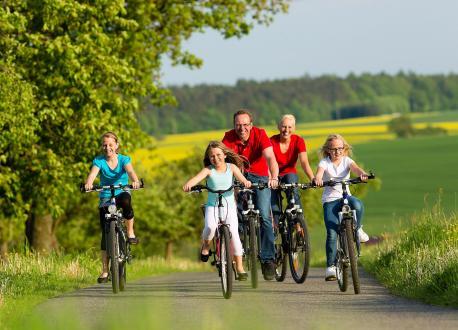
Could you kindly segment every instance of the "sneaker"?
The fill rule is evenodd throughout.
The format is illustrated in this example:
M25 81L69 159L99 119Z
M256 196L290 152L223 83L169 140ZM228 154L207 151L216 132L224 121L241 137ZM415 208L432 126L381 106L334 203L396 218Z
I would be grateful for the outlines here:
M261 263L261 267L264 279L268 281L272 281L274 279L275 275L275 263L272 261L268 261Z
M336 266L334 265L331 266L326 268L325 276L325 280L328 281L332 281L336 280Z
M368 234L363 231L362 227L360 227L357 231L357 233L360 243L364 243L368 241L369 241L369 237Z

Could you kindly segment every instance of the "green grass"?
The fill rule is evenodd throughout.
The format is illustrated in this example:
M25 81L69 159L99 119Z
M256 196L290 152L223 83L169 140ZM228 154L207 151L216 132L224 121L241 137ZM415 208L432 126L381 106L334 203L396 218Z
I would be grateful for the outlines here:
M361 259L366 270L374 275L395 294L411 298L418 299L427 303L458 307L458 219L456 214L446 215L440 208L436 208L431 211L424 211L420 215L413 217L411 226L395 236L388 237L386 242L382 246L372 250L370 255Z
M9 254L6 260L1 261L0 266L0 322L2 329L10 327L15 328L14 324L30 311L39 303L51 297L70 291L96 284L96 280L100 270L100 263L97 257L90 253L73 256L56 254L45 256L29 253L31 254ZM182 259L175 259L169 262L159 257L153 257L148 259L136 260L128 267L128 281L147 276L173 272L203 270L202 265L197 263Z
M366 208L365 227L375 234L385 231L392 231L394 227L414 213L420 211L425 207L434 205L439 195L445 212L457 212L458 200L458 188L456 184L456 176L455 172L458 167L457 136L443 136L439 137L419 137L415 138L389 141L380 141L366 144L356 145L354 149L357 160L364 165L366 170L373 169L376 174L383 181L380 191L371 191L364 200Z

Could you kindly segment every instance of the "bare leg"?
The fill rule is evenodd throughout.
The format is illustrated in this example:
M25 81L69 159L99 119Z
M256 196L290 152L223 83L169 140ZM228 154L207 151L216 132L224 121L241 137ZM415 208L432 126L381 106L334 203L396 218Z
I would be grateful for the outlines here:
M134 218L127 220L125 220L127 232L128 238L135 237L134 228Z
M108 275L108 261L107 252L103 250L101 250L101 254L102 268L102 273L100 277L107 277Z
M234 261L235 259L237 273L245 273L245 271L243 267L243 265L242 256L234 256Z
M203 240L202 243L201 253L204 255L208 255L209 254L210 246L211 241L209 240Z

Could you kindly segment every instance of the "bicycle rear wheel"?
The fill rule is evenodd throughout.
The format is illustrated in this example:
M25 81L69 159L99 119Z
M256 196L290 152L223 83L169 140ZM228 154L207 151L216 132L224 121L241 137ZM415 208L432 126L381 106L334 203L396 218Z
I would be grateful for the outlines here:
M275 241L275 260L276 264L275 275L275 279L279 282L284 281L286 275L287 267L287 259L288 253L284 250L283 245L285 244L284 239L286 239L283 234L281 229L277 227L274 229Z
M336 267L336 276L339 289L343 292L347 291L348 281L348 264L347 264L345 251L347 251L346 246L347 244L345 236L345 233L339 233L339 235L337 238L337 244Z
M350 261L352 277L355 295L360 293L360 283L358 270L357 259L355 249L354 232L352 227L353 223L353 218L348 218L345 222L345 226L346 236L348 248L348 254Z
M304 218L302 214L298 214L289 221L289 241L290 245L289 258L290 269L293 278L296 283L303 283L307 276L309 268L310 256L310 242L307 227Z
M228 227L223 225L219 228L220 234L220 250L219 248L220 256L221 282L222 286L223 294L224 298L229 299L232 293L232 260L230 250L230 235Z
M116 231L116 220L112 220L110 223L110 228L108 237L109 245L109 255L110 261L112 289L114 293L118 293L120 288L119 281L119 262L118 258L119 254L119 246L118 239Z
M252 288L258 288L258 274L257 267L258 253L257 230L257 225L258 221L257 217L251 216L249 219L249 257L248 255L251 281Z

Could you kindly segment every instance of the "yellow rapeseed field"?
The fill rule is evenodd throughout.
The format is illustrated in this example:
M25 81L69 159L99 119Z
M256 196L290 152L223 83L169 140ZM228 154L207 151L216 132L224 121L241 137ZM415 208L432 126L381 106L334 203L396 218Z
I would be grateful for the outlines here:
M356 144L379 140L389 140L395 138L394 134L388 132L387 124L393 117L393 115L384 115L379 116L310 123L297 123L296 128L296 134L301 135L306 140L307 148L310 152L315 152L320 148L328 134L336 133L343 135L350 144ZM132 155L138 165L146 169L148 169L164 160L177 160L182 159L194 152L196 148L203 151L210 140L221 140L224 135L225 130L210 131L169 135L160 140L152 139L153 149L138 149ZM446 129L449 134L458 134L458 121L436 122L429 124L427 121L414 124L415 128L423 128L429 125ZM264 128L269 136L279 133L276 127L269 126ZM413 114L412 117L420 120L427 114ZM431 112L427 115L431 116Z

